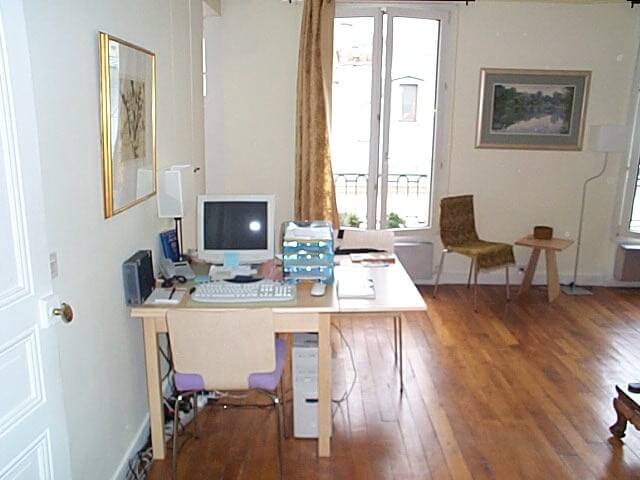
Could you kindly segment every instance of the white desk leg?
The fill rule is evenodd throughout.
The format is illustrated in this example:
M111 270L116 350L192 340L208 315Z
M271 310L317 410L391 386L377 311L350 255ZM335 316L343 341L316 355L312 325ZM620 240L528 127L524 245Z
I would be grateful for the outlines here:
M148 397L150 417L150 423L153 457L157 461L165 458L164 423L164 413L161 386L158 340L155 325L155 318L151 317L146 317L143 322L145 351L145 357Z
M330 442L332 426L331 411L331 366L330 315L322 313L319 317L319 333L318 342L319 354L318 361L319 365L318 382L318 416L319 424L318 453L319 457L330 457Z

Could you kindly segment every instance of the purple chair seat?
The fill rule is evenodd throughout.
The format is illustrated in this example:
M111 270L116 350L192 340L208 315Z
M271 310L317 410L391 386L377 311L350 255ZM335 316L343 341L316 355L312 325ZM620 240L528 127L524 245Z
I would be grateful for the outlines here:
M286 354L286 343L280 339L276 339L275 346L276 367L273 372L261 373L254 373L249 375L248 384L250 389L261 389L270 391L274 391L280 382L283 373ZM176 372L174 377L176 389L181 392L205 390L204 381L201 375L193 373L180 373Z

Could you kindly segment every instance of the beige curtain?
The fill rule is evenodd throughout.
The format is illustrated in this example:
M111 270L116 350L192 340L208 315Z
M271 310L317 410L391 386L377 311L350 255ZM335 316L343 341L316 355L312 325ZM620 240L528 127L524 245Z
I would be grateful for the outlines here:
M300 37L297 95L295 174L295 215L297 220L327 220L337 228L339 224L331 162L329 138L330 124L333 47L333 24L335 13L335 0L305 0Z

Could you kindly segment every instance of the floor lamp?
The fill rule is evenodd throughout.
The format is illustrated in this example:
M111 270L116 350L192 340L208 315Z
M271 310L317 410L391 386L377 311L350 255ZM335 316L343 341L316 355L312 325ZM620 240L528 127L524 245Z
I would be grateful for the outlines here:
M589 183L599 178L605 173L608 163L610 153L622 152L625 148L626 132L626 127L618 125L597 125L590 128L590 150L592 151L604 153L604 161L600 170L597 174L586 179L583 186L577 243L573 280L569 285L561 288L564 293L568 295L593 295L589 289L577 286L577 280L582 242L582 236L587 188Z

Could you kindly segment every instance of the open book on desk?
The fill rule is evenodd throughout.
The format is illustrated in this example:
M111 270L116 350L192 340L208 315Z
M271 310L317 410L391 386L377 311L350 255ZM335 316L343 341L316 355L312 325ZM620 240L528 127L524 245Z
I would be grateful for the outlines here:
M375 299L376 295L374 281L369 276L367 269L361 266L346 266L341 268L340 276L338 280L337 287L338 297L342 299Z

